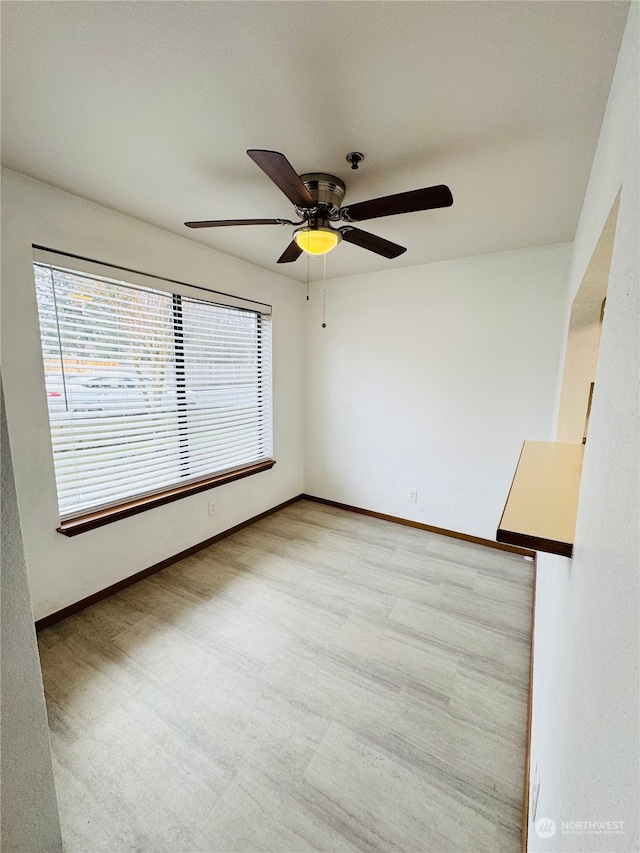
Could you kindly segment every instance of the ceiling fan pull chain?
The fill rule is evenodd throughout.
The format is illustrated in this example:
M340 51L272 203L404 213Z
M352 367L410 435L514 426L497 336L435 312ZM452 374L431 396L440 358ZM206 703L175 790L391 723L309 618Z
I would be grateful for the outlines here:
M323 257L323 317L322 328L326 328L326 262L327 258L326 253Z
M310 269L310 256L308 252L307 255L307 266L306 289L307 289L306 296L306 300L309 301L309 291Z

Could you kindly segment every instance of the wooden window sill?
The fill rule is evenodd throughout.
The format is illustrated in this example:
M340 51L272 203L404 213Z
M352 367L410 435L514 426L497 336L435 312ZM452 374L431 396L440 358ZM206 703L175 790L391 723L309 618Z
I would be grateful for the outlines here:
M496 536L497 541L568 557L572 557L584 447L580 444L525 441Z
M134 500L62 522L56 530L67 536L73 536L171 502L239 479L271 469L275 464L275 460L270 459L241 468L219 474L187 485L175 487L166 491Z

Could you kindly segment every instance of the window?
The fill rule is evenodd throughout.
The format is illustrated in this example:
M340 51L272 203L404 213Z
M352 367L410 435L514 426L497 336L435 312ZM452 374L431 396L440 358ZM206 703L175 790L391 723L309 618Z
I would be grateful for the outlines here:
M271 357L269 306L228 297L229 304L223 304L224 294L193 295L193 287L152 279L163 289L147 286L149 277L38 251L34 266L47 396L62 532L77 531L134 511L271 466ZM105 271L119 277L105 277Z

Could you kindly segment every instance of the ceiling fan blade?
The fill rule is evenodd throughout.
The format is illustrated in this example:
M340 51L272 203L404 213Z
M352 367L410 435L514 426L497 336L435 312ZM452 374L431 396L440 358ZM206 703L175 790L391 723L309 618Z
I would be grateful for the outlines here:
M290 263L296 261L302 252L303 251L294 240L293 240L285 250L276 263Z
M236 220L223 220L201 221L196 221L184 222L185 226L192 228L225 227L230 226L253 225L295 225L292 221L281 219L238 219Z
M397 257L406 251L406 248L380 237L360 229L347 226L339 229L344 240L360 247L376 253L390 259Z
M375 218L412 212L451 206L454 201L450 190L445 184L432 187L425 188L373 199L341 208L340 217L346 221L362 221Z
M316 203L309 191L284 155L276 151L250 149L246 152L251 158L267 175L289 199L297 208L315 208Z

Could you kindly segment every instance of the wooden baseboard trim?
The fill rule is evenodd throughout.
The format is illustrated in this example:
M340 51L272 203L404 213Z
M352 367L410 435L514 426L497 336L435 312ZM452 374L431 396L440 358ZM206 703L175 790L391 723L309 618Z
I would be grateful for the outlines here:
M219 541L299 500L304 499L411 527L495 549L525 556L535 557L535 552L528 549L497 542L374 511L303 493L282 503L239 524L137 573L41 619L35 622L36 631L40 631L58 622L183 559Z
M158 563L120 581L81 600L35 622L36 631L40 631L134 584L227 537L253 524L302 499L303 495L298 495L292 498L193 546Z
M529 674L527 720L526 737L524 785L522 817L521 844L521 853L528 853L529 801L529 796L531 769L532 708L533 690L534 655L535 621L537 575L537 554L533 562L533 581L530 649L529 664Z
M331 506L418 529L502 551L535 558L535 552L530 549L486 539L435 526L358 507L302 493L301 498L307 500Z

